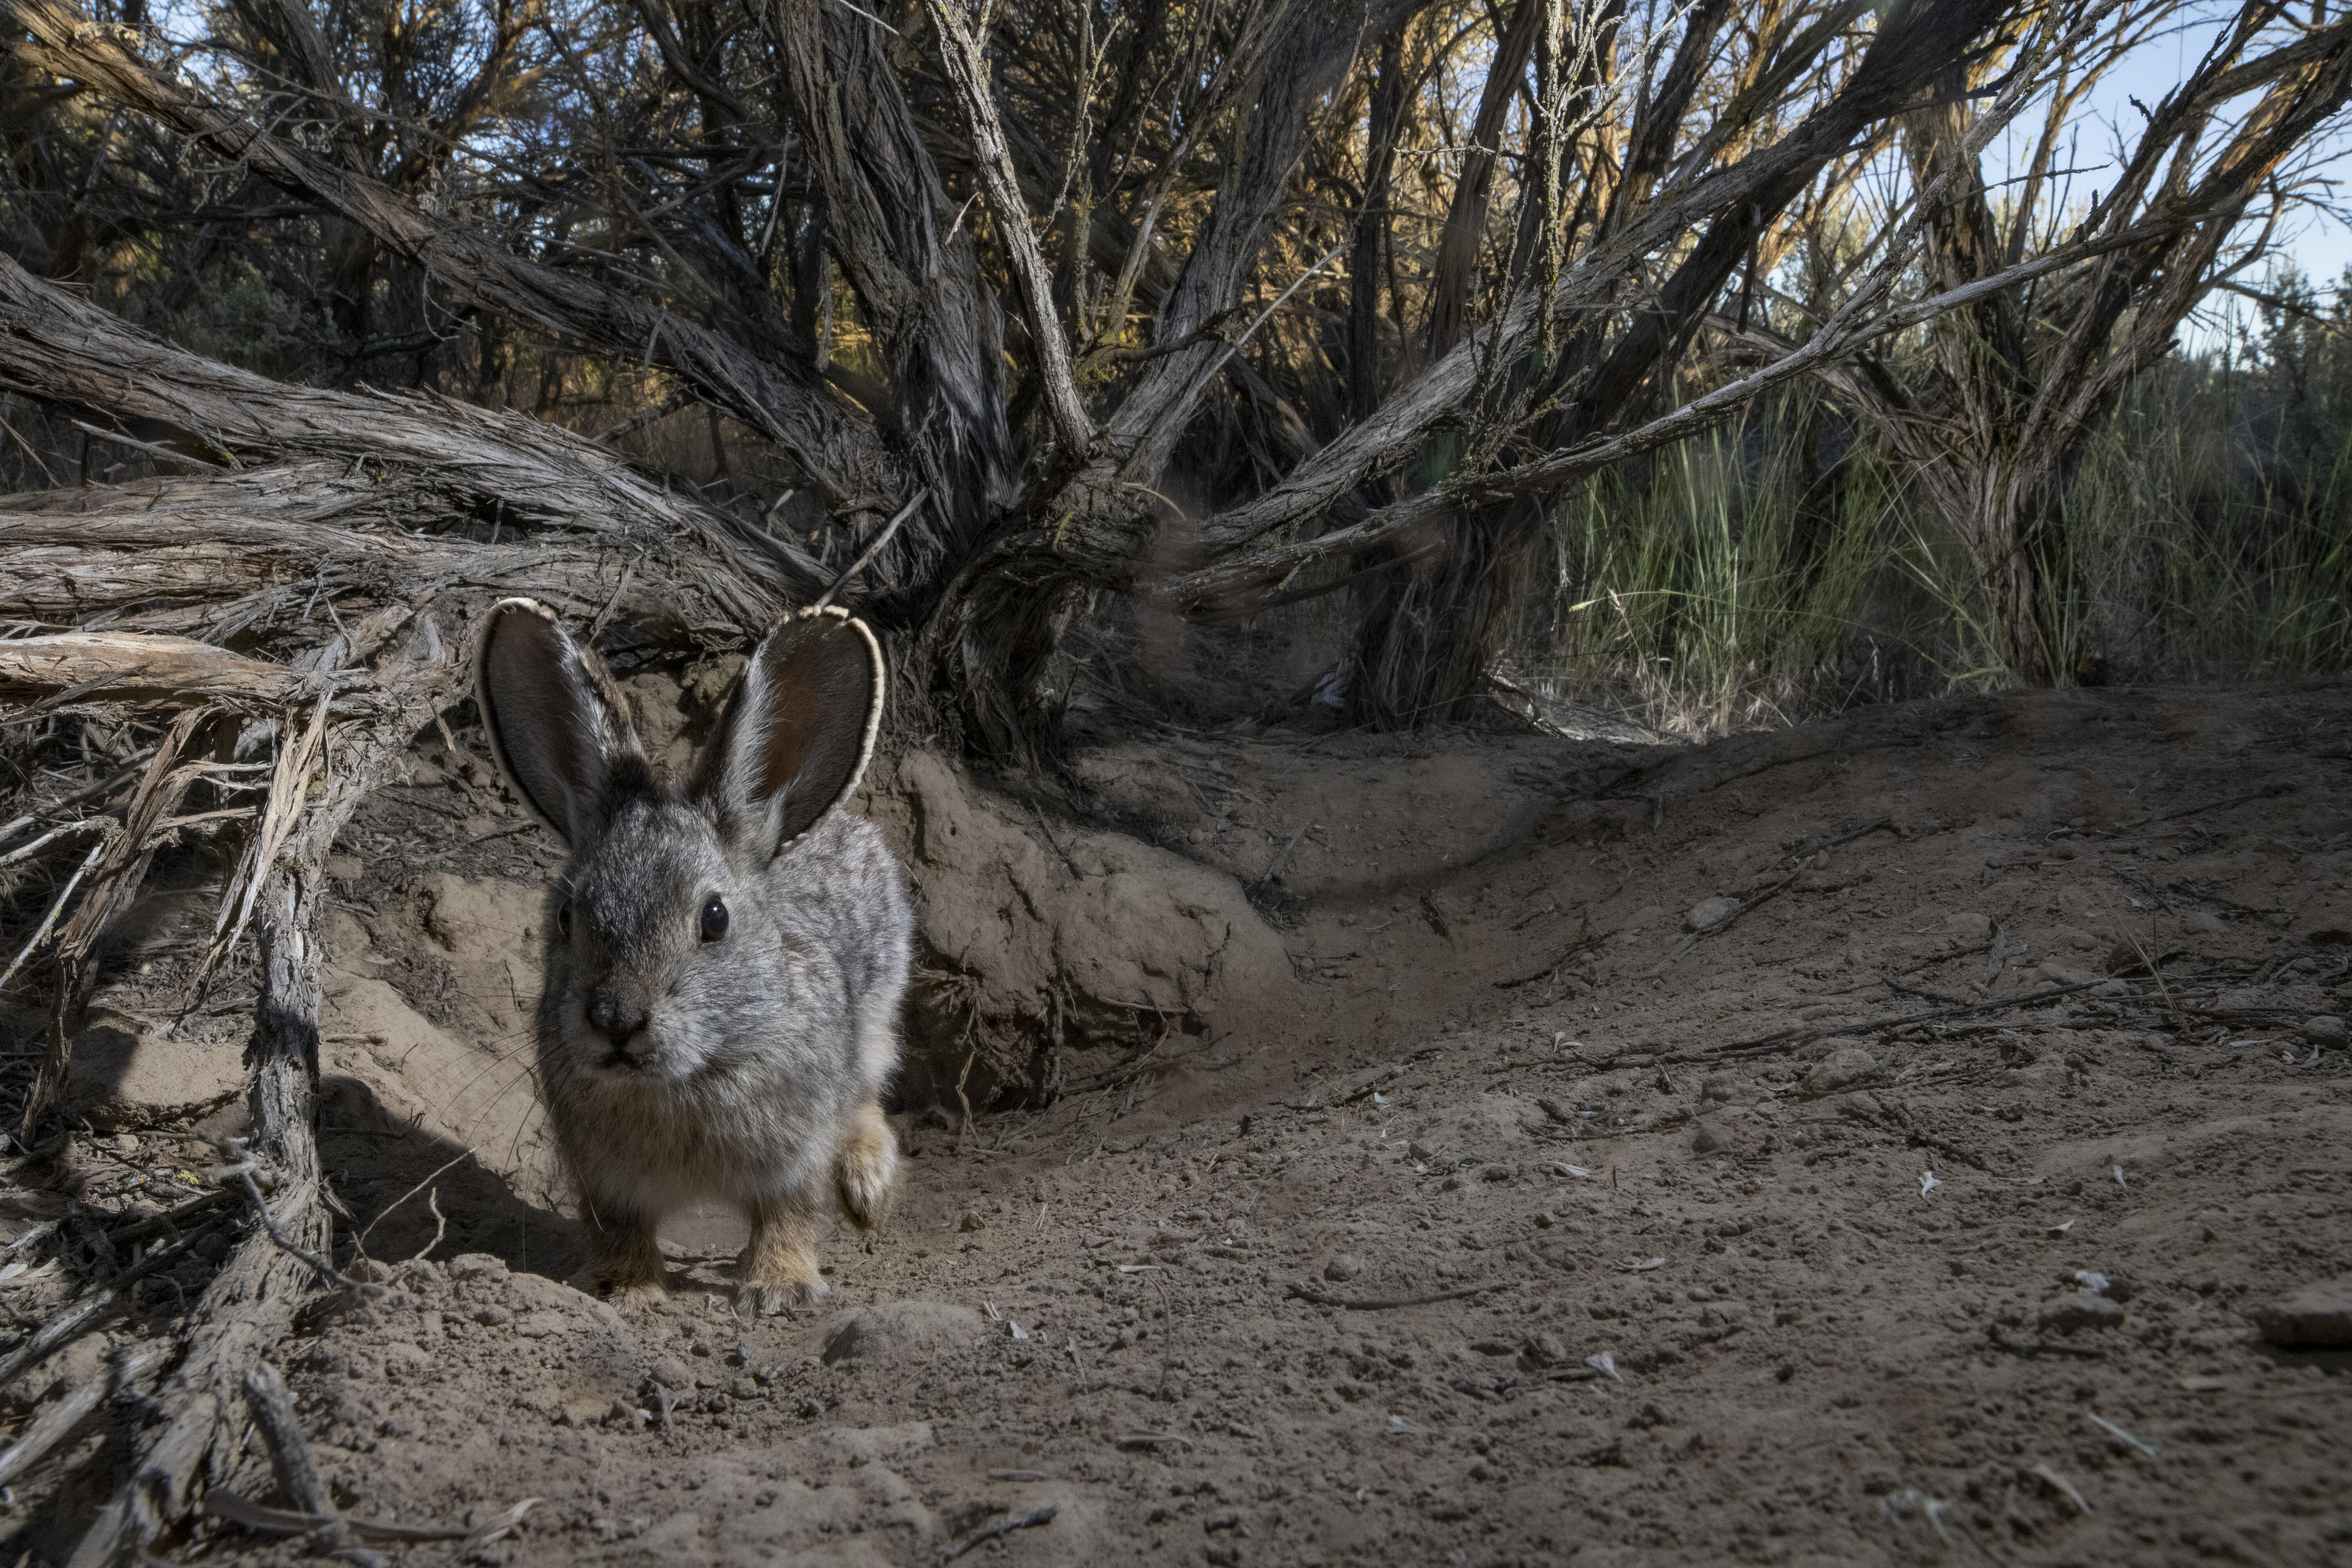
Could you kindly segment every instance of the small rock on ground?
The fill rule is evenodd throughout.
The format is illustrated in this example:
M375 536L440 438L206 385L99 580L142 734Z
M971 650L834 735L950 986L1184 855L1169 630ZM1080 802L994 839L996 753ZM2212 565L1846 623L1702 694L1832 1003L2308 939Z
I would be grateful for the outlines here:
M2116 1302L2086 1289L2044 1305L2038 1322L2042 1332L2069 1336L2083 1331L2120 1328L2126 1317L2126 1310Z
M986 1329L981 1314L969 1308L940 1302L902 1300L868 1306L836 1321L827 1333L822 1358L827 1365L845 1360L922 1361L940 1352L961 1348L980 1341Z
M2266 1342L2283 1348L2315 1349L2352 1347L2352 1273L2303 1286L2273 1305L2257 1311L2253 1317Z
M1715 897L1704 900L1690 910L1685 917L1685 924L1691 931L1704 931L1723 924L1739 911L1742 906L1739 900L1728 897Z
M1832 1051L1808 1072L1803 1081L1804 1089L1810 1097L1837 1092L1877 1072L1877 1058L1869 1051L1858 1047L1847 1047Z

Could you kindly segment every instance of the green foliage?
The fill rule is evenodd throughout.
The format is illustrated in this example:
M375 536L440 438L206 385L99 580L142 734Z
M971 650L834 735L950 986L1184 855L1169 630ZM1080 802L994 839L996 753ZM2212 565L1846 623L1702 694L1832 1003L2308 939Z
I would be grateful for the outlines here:
M1808 451L1822 439L1829 413L1809 390L1774 397L1743 426L1707 433L1662 455L1643 471L1633 467L1602 474L1554 512L1552 535L1557 584L1538 653L1527 666L1557 685L1633 701L1654 727L1691 734L1765 721L1837 700L1853 680L1843 663L1888 583L1897 488L1887 462L1873 450L1847 450L1823 465Z
M1855 436L1819 394L1806 389L1762 404L1747 421L1599 479L1553 514L1553 603L1521 628L1514 665L1563 697L1634 708L1653 729L1703 734L1864 700L2005 684L1969 554L1907 491L1898 465L1867 435ZM2342 300L2326 310L2290 278L2284 309L2268 307L2221 353L2174 356L2143 377L2091 439L2064 488L2044 625L2056 628L2055 665L2079 681L2202 681L2336 675L2352 669L2352 321ZM1827 424L1843 445L1831 463L1807 461Z

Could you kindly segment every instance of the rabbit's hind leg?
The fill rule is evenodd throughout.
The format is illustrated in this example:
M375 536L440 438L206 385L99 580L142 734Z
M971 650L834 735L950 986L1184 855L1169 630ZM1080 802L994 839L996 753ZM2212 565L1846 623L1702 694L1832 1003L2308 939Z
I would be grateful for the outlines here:
M608 1209L592 1202L583 1204L582 1226L588 1257L586 1277L594 1292L607 1295L618 1301L640 1301L660 1297L667 1289L665 1260L657 1244L656 1222L646 1216Z
M886 1218L895 1194L898 1153L896 1136L877 1101L869 1100L861 1104L835 1163L836 1192L843 1210L860 1229L873 1230Z
M822 1279L814 1247L818 1210L807 1194L760 1199L750 1205L752 1236L739 1259L738 1306L767 1316L815 1303L829 1293L830 1287Z

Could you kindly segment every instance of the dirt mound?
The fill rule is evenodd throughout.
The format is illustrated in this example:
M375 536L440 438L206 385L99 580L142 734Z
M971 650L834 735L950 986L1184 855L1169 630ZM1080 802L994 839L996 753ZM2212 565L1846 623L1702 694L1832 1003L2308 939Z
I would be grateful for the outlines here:
M1063 1052L1123 1052L1181 1036L1266 1041L1299 1004L1288 953L1233 876L1126 835L1065 824L1057 833L1041 809L992 794L933 754L905 754L871 805L903 856L916 889L924 958L909 1021L910 1060L901 1092L913 1103L991 1103L1008 1092L1024 1099L1050 1100L1084 1075L1066 1068Z

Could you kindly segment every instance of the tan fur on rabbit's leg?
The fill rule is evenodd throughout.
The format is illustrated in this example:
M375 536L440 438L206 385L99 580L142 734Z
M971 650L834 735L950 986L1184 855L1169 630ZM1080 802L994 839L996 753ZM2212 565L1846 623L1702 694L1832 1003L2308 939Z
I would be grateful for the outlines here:
M873 1230L886 1218L894 1197L898 1153L896 1137L877 1101L867 1100L861 1107L835 1160L835 1175L837 1195L844 1211L860 1229Z
M751 1205L751 1237L739 1258L738 1304L766 1315L815 1303L828 1294L830 1288L822 1279L814 1246L818 1222L816 1205L807 1194L760 1201Z
M660 1297L667 1289L665 1260L657 1244L656 1224L643 1216L602 1211L593 1203L583 1205L582 1226L588 1253L587 1278L595 1290L619 1300L640 1300Z

